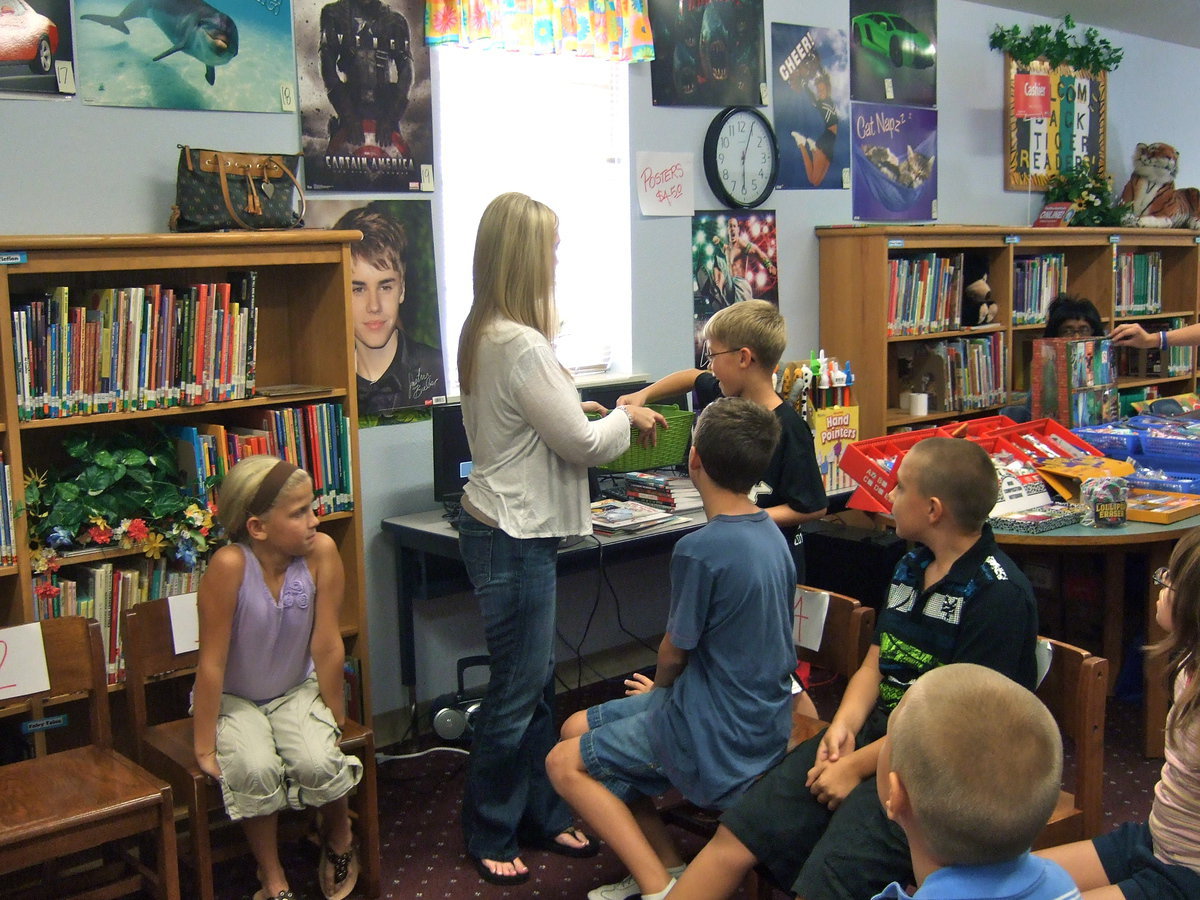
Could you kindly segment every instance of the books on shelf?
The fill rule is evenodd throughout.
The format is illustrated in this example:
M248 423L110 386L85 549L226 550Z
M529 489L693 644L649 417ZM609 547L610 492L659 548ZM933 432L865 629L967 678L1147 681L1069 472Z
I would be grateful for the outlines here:
M955 330L962 328L961 318L963 285L963 253L940 257L935 252L913 256L896 256L889 258L888 336L909 335Z
M1116 317L1162 313L1162 254L1158 251L1138 253L1120 250L1116 255L1114 310Z
M967 337L916 343L904 348L907 354L899 357L901 382L914 391L929 394L928 412L958 412L984 408L1003 404L1007 395L1007 364L1003 334L996 332Z
M702 508L703 504L698 490L687 476L675 476L652 472L631 472L625 474L626 494L627 498L649 506L676 512L688 511Z
M254 396L256 388L257 301L255 272L235 272L227 282L196 284L175 288L157 283L74 292L64 285L33 295L13 296L11 312L19 414L22 421L79 415L176 407Z
M633 500L601 500L591 505L593 531L600 534L631 533L664 524L679 522L685 519L666 510Z
M1051 300L1060 293L1067 291L1067 265L1064 253L1051 253L1034 256L1015 258L1013 264L1013 300L1012 321L1013 325L1040 324L1046 322L1046 311Z
M231 467L244 457L259 454L278 456L308 471L313 479L319 515L353 508L352 476L349 449L349 421L340 402L323 401L295 406L241 410L232 417L240 424L203 423L195 425L171 424L165 430L175 438L179 465L191 486L191 493L205 503L209 497L209 485L218 482Z

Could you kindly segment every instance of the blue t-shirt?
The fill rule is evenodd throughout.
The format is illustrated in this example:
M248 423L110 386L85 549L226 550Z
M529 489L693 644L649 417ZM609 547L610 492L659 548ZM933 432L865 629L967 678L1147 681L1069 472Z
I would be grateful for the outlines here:
M939 869L929 875L919 889L911 897L895 881L872 900L1079 900L1080 893L1066 871L1056 863L1027 853L1017 859L997 864L974 866L953 866Z
M688 652L687 665L647 724L652 747L669 780L692 802L705 807L725 807L784 754L790 729L790 673L795 664L792 624L794 568L787 542L767 514L763 512L740 516L716 516L703 528L678 541L670 562L672 598L666 632L675 646Z

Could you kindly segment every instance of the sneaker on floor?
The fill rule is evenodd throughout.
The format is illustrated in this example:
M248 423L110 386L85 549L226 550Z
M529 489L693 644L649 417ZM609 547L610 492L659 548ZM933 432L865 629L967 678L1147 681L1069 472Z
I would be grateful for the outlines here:
M588 900L638 900L641 896L641 892L633 876L630 874L618 882L601 886L588 892ZM674 867L668 867L667 872L672 879L677 879L687 866L681 865Z

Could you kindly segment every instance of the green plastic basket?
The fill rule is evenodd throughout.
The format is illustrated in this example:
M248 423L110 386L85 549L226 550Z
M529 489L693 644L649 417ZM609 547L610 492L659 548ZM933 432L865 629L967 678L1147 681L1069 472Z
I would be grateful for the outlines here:
M684 462L689 441L694 414L675 405L650 405L650 408L662 413L668 424L668 429L657 428L657 443L651 447L643 447L638 443L639 431L631 426L630 448L617 458L597 467L603 470L618 472L638 471L675 465Z

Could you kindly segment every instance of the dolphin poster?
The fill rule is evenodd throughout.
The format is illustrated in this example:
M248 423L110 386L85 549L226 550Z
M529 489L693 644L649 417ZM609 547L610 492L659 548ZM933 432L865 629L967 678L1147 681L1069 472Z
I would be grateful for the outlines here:
M296 111L295 69L290 0L76 0L76 35L79 91L86 104L111 106L268 112Z

